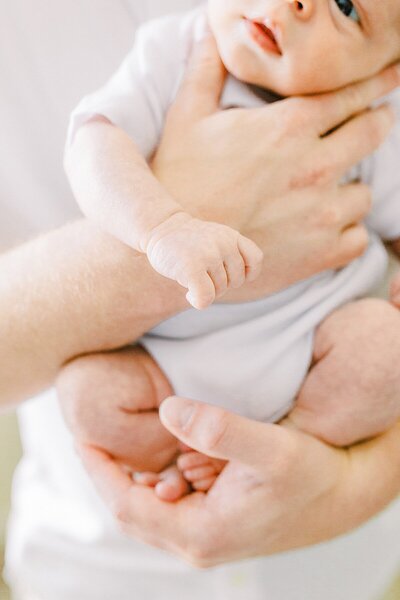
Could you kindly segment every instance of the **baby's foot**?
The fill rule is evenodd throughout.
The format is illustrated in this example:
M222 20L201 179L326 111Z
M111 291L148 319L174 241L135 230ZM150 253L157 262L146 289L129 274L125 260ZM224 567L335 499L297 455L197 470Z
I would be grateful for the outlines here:
M177 463L178 468L181 472L185 480L190 483L193 489L197 491L201 491L205 492L209 490L224 467L227 461L211 458L205 455L195 451L183 452L178 458Z
M190 485L185 479L183 475L174 464L160 473L146 472L134 473L134 481L138 484L154 488L156 495L161 499L168 502L175 502L190 492Z

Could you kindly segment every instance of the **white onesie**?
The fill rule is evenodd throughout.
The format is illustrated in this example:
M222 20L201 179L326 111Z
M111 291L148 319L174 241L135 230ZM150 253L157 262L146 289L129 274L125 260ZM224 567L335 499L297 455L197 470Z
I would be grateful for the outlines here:
M330 313L342 304L367 294L379 281L386 269L387 255L380 238L390 240L400 237L400 170L395 163L400 154L400 123L379 151L359 165L356 175L372 187L374 206L368 220L370 243L365 255L338 271L326 271L258 301L239 304L216 304L202 312L191 309L162 323L142 338L141 342L153 356L164 371L177 394L222 406L256 420L277 420L288 412L310 365L315 327ZM82 100L72 115L69 136L70 141L78 127L94 114L101 114L128 133L146 157L150 157L158 145L168 109L176 94L193 44L201 33L204 23L204 8L187 14L171 16L148 23L138 31L133 48L117 72L103 88ZM266 102L248 86L229 76L221 101L221 107L258 107ZM396 92L390 99L400 112L400 94Z

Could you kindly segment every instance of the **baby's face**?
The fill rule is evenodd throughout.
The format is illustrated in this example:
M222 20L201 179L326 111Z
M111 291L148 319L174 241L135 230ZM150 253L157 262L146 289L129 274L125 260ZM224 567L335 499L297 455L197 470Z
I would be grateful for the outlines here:
M220 50L221 56L228 70L240 80L267 88L283 96L314 93L335 89L370 76L400 58L400 0L209 0L209 20Z

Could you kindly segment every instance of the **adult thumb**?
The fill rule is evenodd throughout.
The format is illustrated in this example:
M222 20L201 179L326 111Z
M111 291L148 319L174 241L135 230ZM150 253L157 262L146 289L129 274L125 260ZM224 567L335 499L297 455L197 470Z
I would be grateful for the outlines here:
M212 114L219 110L220 98L224 87L226 76L226 71L220 57L215 39L211 32L207 31L200 40L195 42L183 80L174 102L170 109L168 117L169 121L175 118L193 121Z
M227 460L233 460L253 466L280 459L282 453L286 451L293 432L276 425L254 421L214 406L178 397L169 397L160 406L160 418L163 424L171 433L188 446L211 457Z

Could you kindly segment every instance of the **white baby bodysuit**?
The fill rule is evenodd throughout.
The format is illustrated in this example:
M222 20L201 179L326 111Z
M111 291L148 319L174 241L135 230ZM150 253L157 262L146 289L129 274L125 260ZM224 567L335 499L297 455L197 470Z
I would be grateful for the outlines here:
M368 219L370 243L364 255L341 270L326 271L258 301L239 304L216 304L201 312L191 309L161 324L140 340L163 369L177 394L222 406L251 418L262 420L278 420L289 410L309 367L315 328L334 309L347 302L367 294L379 281L385 272L387 260L385 248L379 238L387 240L400 238L400 171L395 162L400 153L400 123L381 149L359 166L357 173L373 189L374 207ZM204 9L198 9L188 14L171 16L148 23L138 31L133 48L117 72L103 88L83 99L72 115L69 134L70 142L79 126L94 114L101 114L128 133L147 158L151 156L159 142L167 111L176 94L192 47L203 31L205 19ZM234 106L251 107L261 106L266 102L248 86L229 76L221 101L222 109ZM400 111L400 94L395 92L390 99Z

